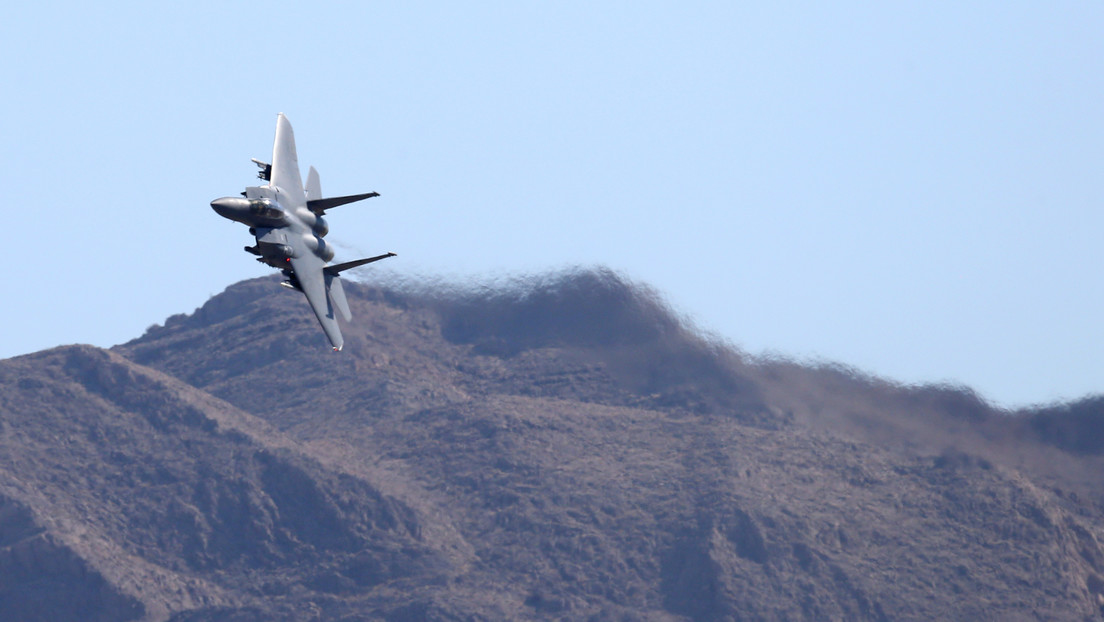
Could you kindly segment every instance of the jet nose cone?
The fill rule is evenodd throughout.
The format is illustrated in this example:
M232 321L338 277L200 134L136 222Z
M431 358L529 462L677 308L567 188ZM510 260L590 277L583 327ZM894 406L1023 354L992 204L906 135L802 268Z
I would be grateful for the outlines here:
M234 219L235 215L239 214L248 209L248 200L242 198L230 197L222 197L211 202L211 207L219 214L228 218Z

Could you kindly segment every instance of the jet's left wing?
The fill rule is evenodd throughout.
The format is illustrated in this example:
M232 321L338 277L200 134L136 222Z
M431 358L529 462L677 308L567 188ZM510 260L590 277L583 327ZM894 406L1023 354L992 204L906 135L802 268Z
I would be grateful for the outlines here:
M323 330L335 350L341 350L343 346L343 339L327 291L324 273L325 264L320 258L309 252L290 259L291 265L301 289L305 295Z

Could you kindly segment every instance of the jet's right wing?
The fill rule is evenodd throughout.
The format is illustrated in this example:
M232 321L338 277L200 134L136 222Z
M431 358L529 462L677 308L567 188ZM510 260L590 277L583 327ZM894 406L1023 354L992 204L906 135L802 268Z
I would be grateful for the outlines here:
M290 259L291 266L302 291L305 295L323 330L335 350L341 350L343 346L343 339L327 291L326 276L324 272L324 262L312 253L302 253L298 256Z

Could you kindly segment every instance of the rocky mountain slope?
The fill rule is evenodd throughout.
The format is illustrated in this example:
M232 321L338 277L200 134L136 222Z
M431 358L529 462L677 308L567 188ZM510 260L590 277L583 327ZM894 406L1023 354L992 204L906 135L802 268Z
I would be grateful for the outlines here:
M239 283L199 308L110 351L73 345L0 362L0 618L31 620L438 620L501 619L740 620L1099 619L1104 601L1104 420L1099 399L1016 413L998 412L964 388L902 386L841 368L754 360L694 333L647 289L598 270L564 273L490 289L420 285L348 288L355 318L341 354L330 353L302 298L265 278Z

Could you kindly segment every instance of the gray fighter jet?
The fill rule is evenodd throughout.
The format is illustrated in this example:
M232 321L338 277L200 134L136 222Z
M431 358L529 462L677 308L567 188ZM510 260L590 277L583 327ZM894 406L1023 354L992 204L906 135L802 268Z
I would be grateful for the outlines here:
M221 216L246 224L257 243L244 248L261 262L281 270L286 278L282 285L303 292L335 351L343 349L343 339L334 312L335 307L348 322L351 318L351 313L339 276L343 271L394 256L390 253L334 265L326 265L335 256L332 247L323 240L329 229L322 216L328 209L380 195L374 192L340 197L322 198L318 173L312 166L309 170L306 186L302 184L291 124L281 112L277 120L275 140L271 164L253 159L261 169L257 176L268 185L246 188L241 197L224 197L212 201L211 206Z

